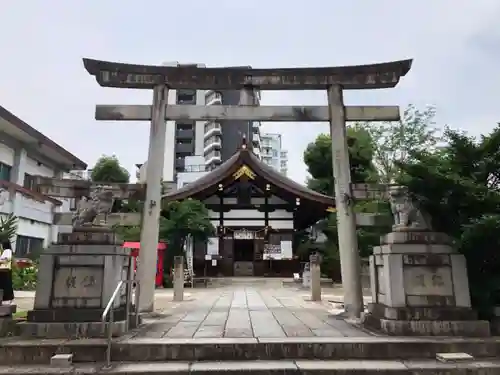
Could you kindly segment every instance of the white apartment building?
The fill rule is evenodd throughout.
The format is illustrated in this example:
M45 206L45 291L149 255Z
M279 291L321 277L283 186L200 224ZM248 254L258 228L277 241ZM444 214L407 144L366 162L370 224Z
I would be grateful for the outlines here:
M53 225L53 216L55 212L64 212L69 210L69 202L43 195L34 190L34 180L36 176L63 178L64 173L73 170L85 170L87 165L75 156L4 108L0 105L0 196L0 218L12 213L18 217L18 223L17 234L14 241L16 256L21 257L32 251L45 247L57 240L58 227Z
M261 160L268 165L279 171L281 173L286 176L288 169L288 151L282 148L282 138L281 134L273 133L264 133L260 135L261 141Z

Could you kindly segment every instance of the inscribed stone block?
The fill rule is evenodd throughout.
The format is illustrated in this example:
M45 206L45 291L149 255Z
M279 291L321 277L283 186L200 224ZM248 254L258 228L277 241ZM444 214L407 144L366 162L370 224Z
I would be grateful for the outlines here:
M453 296L453 286L450 267L443 267L434 269L426 266L411 266L405 267L404 274L404 287L407 295L428 296Z

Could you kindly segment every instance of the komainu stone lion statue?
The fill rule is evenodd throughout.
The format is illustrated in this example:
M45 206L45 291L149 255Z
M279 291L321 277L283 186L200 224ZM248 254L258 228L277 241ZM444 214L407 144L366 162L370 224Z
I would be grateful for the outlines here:
M431 225L430 216L425 213L414 204L409 195L407 188L403 186L391 186L388 191L389 193L389 200L394 220L393 230L399 231L410 230L432 230Z
M77 209L72 218L72 223L73 227L77 227L85 225L93 225L97 216L104 213L106 215L110 213L114 202L113 196L113 192L104 186L98 186L91 189L89 197L85 197L80 200L78 204Z

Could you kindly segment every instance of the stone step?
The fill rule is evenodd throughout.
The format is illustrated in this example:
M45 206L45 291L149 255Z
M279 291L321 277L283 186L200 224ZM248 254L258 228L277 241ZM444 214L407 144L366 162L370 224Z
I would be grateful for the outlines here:
M282 375L295 374L362 375L380 374L407 375L498 375L500 371L500 361L496 359L460 363L443 363L433 360L410 360L406 361L392 360L298 360L264 361L188 362L122 363L113 363L111 368L107 369L101 364L78 364L71 368L61 368L46 366L28 366L0 367L0 374L18 375L48 375L77 374L81 375L92 374L125 375L148 374L164 375L213 374L227 374Z
M435 360L437 353L467 353L476 358L500 357L500 338L475 339L445 338L350 337L340 338L318 337L303 338L247 338L232 339L228 338L210 339L115 339L112 345L112 360L131 362L192 361L227 361L309 359L330 360L365 360L423 359ZM11 338L0 340L0 358L5 365L40 364L49 364L51 357L55 354L73 353L73 362L104 362L107 344L105 339L53 340L22 340Z

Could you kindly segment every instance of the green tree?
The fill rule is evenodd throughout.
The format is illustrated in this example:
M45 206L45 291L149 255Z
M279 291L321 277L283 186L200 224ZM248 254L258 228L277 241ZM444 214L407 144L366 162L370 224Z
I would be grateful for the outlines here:
M187 200L171 202L164 204L160 219L159 239L168 242L168 250L164 259L164 268L165 272L169 272L173 264L173 257L180 255L184 255L184 250L188 237L192 238L196 242L206 242L211 237L215 235L215 229L210 220L208 211L204 204L198 200L188 199Z
M91 180L95 182L120 183L129 183L130 179L130 174L120 163L116 156L111 156L103 155L98 160L92 169L91 176ZM112 212L140 212L140 202L131 200L123 201L116 200L113 206Z
M141 226L115 226L114 229L118 235L123 241L132 242L140 242Z
M311 176L307 181L307 185L312 189L327 195L334 195L332 155L332 144L330 135L324 134L320 134L313 143L309 144L304 153L304 161L308 168L308 171ZM373 154L373 143L370 135L367 130L360 128L353 128L349 127L347 130L350 161L351 178L354 183L363 182L369 179L375 174L375 168L372 162Z
M363 129L368 132L372 141L372 146L373 162L377 168L379 182L387 184L393 183L400 178L401 170L398 165L401 163L406 163L413 160L413 155L417 152L434 150L441 139L435 125L435 118L436 112L434 107L429 106L423 110L419 110L414 105L409 105L404 112L401 121L397 122L359 122L352 125L356 129Z
M0 243L6 241L12 241L13 237L16 235L18 227L18 217L13 214L14 213L9 213L8 215L0 217Z
M432 152L415 153L412 160L398 165L402 169L401 182L407 185L413 197L432 218L432 223L435 230L446 233L453 238L459 251L464 254L467 260L471 295L474 306L484 314L488 313L492 305L499 304L500 278L498 274L500 263L498 248L500 240L500 125L488 135L475 139L463 133L447 130L444 135L448 145Z
M128 183L130 180L130 175L128 171L122 166L116 156L112 156L102 155L98 160L92 169L91 176L92 181L97 182L122 183Z
M331 139L329 135L321 134L315 141L309 145L304 153L304 161L312 177L308 181L308 186L314 190L329 195L334 195L334 183L332 161L332 150ZM359 183L375 181L377 173L373 162L373 142L367 129L359 127L347 127L351 175L352 183ZM327 239L323 246L319 247L307 239L302 240L299 251L303 257L313 250L317 250L323 255L322 272L332 278L339 273L339 255L336 213L331 213L328 218L318 223L317 229L325 234ZM382 227L357 228L359 250L362 257L370 255L374 246L379 244L380 235L387 232L389 228ZM355 212L381 213L389 213L388 205L375 201L369 202L361 201L356 203Z

